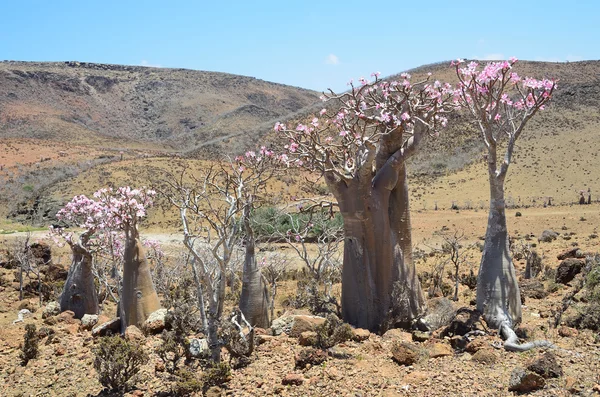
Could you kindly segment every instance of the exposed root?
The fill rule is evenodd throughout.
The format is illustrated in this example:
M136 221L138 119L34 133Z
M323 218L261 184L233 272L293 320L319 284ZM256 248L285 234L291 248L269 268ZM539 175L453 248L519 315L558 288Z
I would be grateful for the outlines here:
M518 338L516 334L510 325L510 322L507 320L500 324L499 330L499 334L505 339L504 344L505 350L509 351L522 352L530 350L535 348L546 347L553 348L554 346L550 341L544 340L538 340L521 344L518 343Z

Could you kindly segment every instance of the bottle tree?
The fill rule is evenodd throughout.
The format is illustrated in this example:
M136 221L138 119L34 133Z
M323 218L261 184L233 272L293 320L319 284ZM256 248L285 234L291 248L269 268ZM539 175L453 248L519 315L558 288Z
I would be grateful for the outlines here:
M437 133L447 123L446 114L455 107L452 86L428 79L412 83L410 74L403 73L399 81L383 81L374 73L374 82L361 78L357 86L350 82L350 90L340 95L330 91L321 98L329 105L308 123L291 128L277 122L275 130L285 134L289 141L286 146L289 163L323 174L328 187L337 201L343 218L345 235L342 277L342 314L345 322L374 331L382 331L391 326L406 326L418 317L424 309L424 301L412 258L412 247L406 162L426 136Z
M508 350L525 350L538 346L548 345L547 341L538 341L519 345L513 326L521 321L521 299L514 266L510 256L509 241L505 210L505 181L516 143L528 121L547 105L556 87L556 82L548 79L539 80L528 77L523 78L513 70L517 59L512 57L510 61L492 62L482 67L476 61L466 64L462 61L453 62L459 81L456 91L461 105L467 110L478 127L480 137L487 151L487 163L490 192L490 206L484 246L477 282L477 307L491 328L499 329L502 336L506 339L504 347Z

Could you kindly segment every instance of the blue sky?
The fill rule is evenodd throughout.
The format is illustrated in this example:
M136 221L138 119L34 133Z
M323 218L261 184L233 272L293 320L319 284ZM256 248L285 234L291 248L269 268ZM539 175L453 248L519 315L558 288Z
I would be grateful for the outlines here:
M93 62L185 68L233 73L322 91L328 88L343 90L348 80L378 71L387 76L423 64L458 58L507 58L514 55L521 59L552 61L600 59L600 1L547 1L399 1L272 1L153 1L122 1L2 0L0 7L0 60L53 61L75 60Z

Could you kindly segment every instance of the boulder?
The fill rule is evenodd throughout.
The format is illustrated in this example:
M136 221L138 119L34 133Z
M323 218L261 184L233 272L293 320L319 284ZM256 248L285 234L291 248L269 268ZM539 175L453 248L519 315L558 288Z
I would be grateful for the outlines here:
M91 330L98 322L99 316L94 314L86 314L82 317L81 322L81 329L86 330Z
M562 337L574 337L578 336L578 331L577 329L565 326L561 326L558 330L558 334Z
M481 314L476 310L470 309L466 307L458 309L454 317L444 331L442 336L451 336L458 335L462 336L466 334L471 331L479 329L483 329L480 320Z
M411 365L415 363L418 359L420 353L420 349L415 345L410 343L402 342L400 343L394 343L391 350L393 360L397 363L401 365Z
M428 332L418 331L414 331L412 334L412 340L416 342L425 342L431 338L431 334Z
M562 367L558 363L555 356L552 352L547 352L542 355L530 363L527 367L528 370L534 372L543 377L547 379L550 378L558 378L563 375L563 371Z
M206 338L192 338L189 342L189 352L192 357L197 358L205 357L210 354L209 345Z
M49 317L55 316L59 314L60 314L60 306L58 302L54 301L52 301L47 304L42 313L42 318L45 319Z
M320 365L328 359L328 356L326 352L320 349L310 348L310 347L302 350L297 354L295 356L295 367L298 369L303 369L309 366Z
M302 332L311 331L316 331L317 327L321 325L325 322L325 318L316 316L298 315L294 317L289 334L292 337L298 337Z
M61 323L70 324L80 324L80 320L76 318L75 319L75 314L74 312L70 310L66 310L58 315L57 318L57 322Z
M317 344L317 333L313 331L306 331L301 333L298 339L300 345L303 346L313 346Z
M491 365L496 363L498 360L498 356L496 352L491 349L479 349L472 355L471 360L483 364Z
M555 282L557 283L566 284L573 280L576 275L580 273L585 265L585 261L580 259L569 258L562 261L558 267L556 271Z
M526 393L540 389L542 389L545 385L545 379L541 376L536 373L527 371L522 368L515 368L512 372L510 378L508 390L513 391L520 393Z
M353 330L353 340L357 342L359 342L364 341L369 339L371 334L369 330L359 328Z
M116 334L120 333L121 325L121 319L118 317L114 319L97 326L92 329L92 336L96 337L99 336L105 336L109 334Z
M544 230L540 236L538 237L538 241L541 242L551 242L557 239L557 238L559 234L551 230Z
M297 386L301 385L304 381L304 377L302 374L288 373L282 380L282 385L293 385Z
M557 259L562 261L563 260L570 258L577 258L582 259L580 258L585 258L585 254L580 248L576 247L574 248L568 249L557 256Z
M412 339L412 334L401 329L395 328L396 329L391 329L387 331L383 334L382 339L385 341L395 341L410 342Z
M430 358L433 358L449 356L453 355L453 351L450 345L449 345L445 343L436 342L428 346L427 349Z
M145 337L141 330L135 325L131 325L126 328L124 335L126 340L130 341L131 342L141 342L145 340Z
M147 334L156 334L160 333L164 329L166 324L165 320L167 313L167 309L162 308L155 311L149 315L144 324L143 329Z
M427 303L427 313L423 318L423 325L428 329L423 329L429 331L434 331L442 327L449 325L456 313L456 308L454 307L454 303L447 298L442 297L430 299Z

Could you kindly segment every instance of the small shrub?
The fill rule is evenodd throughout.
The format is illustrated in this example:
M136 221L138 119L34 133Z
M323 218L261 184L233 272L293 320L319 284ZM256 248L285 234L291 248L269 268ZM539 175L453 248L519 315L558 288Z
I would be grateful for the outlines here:
M561 285L559 284L554 281L550 281L548 284L547 289L548 293L552 293L556 292L561 289Z
M316 346L322 349L326 349L334 346L337 344L350 340L354 337L354 333L350 325L342 322L338 317L332 314L328 314L325 322L316 328L317 338Z
M220 362L211 367L204 372L202 376L203 388L207 391L210 387L217 386L221 386L230 381L231 379L231 370L228 364L223 362Z
M471 290L475 289L477 285L477 277L474 273L472 269L471 269L469 273L470 274L462 274L460 278L460 283L466 286Z
M187 353L186 344L187 340L180 340L174 331L163 330L161 335L162 343L155 351L156 353L165 365L165 370L174 375L178 368L178 364L180 360Z
M94 367L98 373L100 384L113 390L124 391L127 389L129 383L139 371L142 365L150 359L139 344L127 341L119 336L107 337L101 339L98 346L94 351L95 356L94 363Z
M320 349L310 347L300 351L295 357L295 367L298 369L305 369L309 364L312 366L319 365L327 361L328 357L327 353Z
M37 334L35 325L31 324L27 324L25 327L24 341L20 355L21 360L24 367L29 361L36 358L39 355L38 342L39 339Z
M202 380L197 377L190 369L184 367L178 370L175 375L176 375L177 379L175 383L172 388L173 393L178 396L187 396L193 393L200 392L203 388L203 384Z

